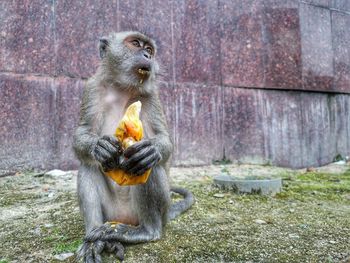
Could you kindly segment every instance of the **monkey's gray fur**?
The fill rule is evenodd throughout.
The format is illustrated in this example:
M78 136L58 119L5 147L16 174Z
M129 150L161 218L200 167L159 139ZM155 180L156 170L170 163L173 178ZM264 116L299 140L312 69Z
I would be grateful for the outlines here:
M84 242L79 251L79 256L84 258L84 262L91 263L101 262L101 254L103 250L114 252L121 261L124 256L124 249L122 243L140 243L159 239L166 222L190 208L194 202L193 194L183 188L170 188L168 183L169 161L173 147L170 139L158 94L156 79L159 68L156 58L156 46L153 40L140 32L127 32L113 33L101 39L99 46L101 63L95 75L88 80L83 96L79 126L76 130L74 137L74 150L81 162L78 177L78 193L81 211L83 215L86 233ZM138 100L142 101L141 119L144 129L144 139L123 151L120 143L113 135L118 123L128 106ZM146 183L133 186L119 186L102 172L117 168L122 169L137 176L152 168L151 175ZM171 205L170 190L183 195L184 199ZM115 225L109 221L118 221L122 223Z

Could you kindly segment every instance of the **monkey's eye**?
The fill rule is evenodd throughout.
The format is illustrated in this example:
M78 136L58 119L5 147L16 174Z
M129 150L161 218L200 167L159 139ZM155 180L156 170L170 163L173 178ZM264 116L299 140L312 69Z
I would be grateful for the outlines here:
M153 55L153 49L151 47L147 47L146 50L150 55Z
M141 47L140 42L139 41L135 39L135 40L132 41L132 44L136 47Z

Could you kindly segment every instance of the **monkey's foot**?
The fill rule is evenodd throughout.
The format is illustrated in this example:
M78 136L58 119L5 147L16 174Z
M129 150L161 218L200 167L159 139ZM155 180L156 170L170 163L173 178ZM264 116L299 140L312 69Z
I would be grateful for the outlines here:
M83 245L80 247L77 253L77 259L82 258L84 263L102 263L101 253L105 250L106 250L110 253L114 253L120 261L124 261L124 246L119 242L105 241L97 240L99 241L92 242L88 241L84 241Z

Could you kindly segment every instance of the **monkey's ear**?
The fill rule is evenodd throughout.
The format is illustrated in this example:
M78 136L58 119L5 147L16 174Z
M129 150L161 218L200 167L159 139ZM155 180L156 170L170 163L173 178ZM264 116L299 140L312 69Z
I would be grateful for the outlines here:
M102 60L105 56L107 52L107 47L109 46L109 42L107 38L103 37L99 40L99 51L100 57Z

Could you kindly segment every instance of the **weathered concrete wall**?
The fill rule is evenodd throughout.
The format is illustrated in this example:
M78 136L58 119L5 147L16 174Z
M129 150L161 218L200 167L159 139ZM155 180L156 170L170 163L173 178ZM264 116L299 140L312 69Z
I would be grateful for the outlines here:
M315 166L330 162L336 154L347 155L350 151L350 94L350 1L344 0L272 0L250 1L228 0L206 1L196 0L106 1L49 1L5 0L0 3L0 174L31 167L48 168L54 167L69 168L76 167L77 163L71 151L72 132L77 123L80 100L85 79L95 72L98 62L97 45L99 37L111 31L125 30L132 26L150 32L159 41L159 57L165 71L161 88L161 95L175 145L174 164L205 164L224 157L245 162L270 162L277 165L296 167Z

